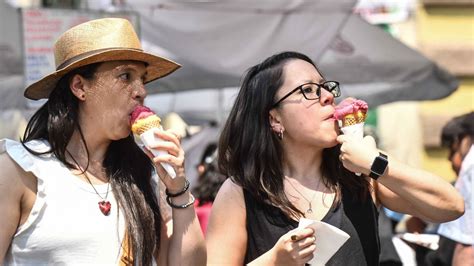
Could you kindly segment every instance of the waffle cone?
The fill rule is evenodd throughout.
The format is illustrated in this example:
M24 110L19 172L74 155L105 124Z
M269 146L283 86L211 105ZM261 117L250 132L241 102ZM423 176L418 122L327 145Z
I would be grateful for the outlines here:
M342 118L342 126L344 127L354 125L356 124L365 122L365 121L367 114L361 111L358 111L358 112L350 114L348 114Z
M142 134L148 130L154 128L160 128L161 126L161 120L158 116L154 115L152 115L145 118L137 120L132 126L132 132L137 135L141 135Z

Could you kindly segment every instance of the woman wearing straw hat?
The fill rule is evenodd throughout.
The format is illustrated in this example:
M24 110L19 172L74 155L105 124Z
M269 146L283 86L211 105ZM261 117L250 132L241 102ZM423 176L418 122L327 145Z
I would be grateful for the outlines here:
M167 59L143 52L139 40L130 23L125 19L107 18L87 22L72 28L64 33L55 44L56 71L26 88L25 97L32 99L49 99L31 118L21 143L10 140L0 140L0 209L2 216L0 231L0 263L17 265L32 264L130 264L149 265L156 261L160 265L205 265L206 257L203 237L192 204L193 198L188 189L189 185L184 174L184 154L177 134L167 131L156 133L164 142L158 149L166 150L168 155L151 158L136 145L130 131L130 116L135 106L142 105L146 94L144 84L172 73L180 66ZM169 194L180 194L174 198L170 216L169 206L160 197L164 184ZM175 168L178 176L172 180L159 164L165 161ZM156 177L154 167L161 178Z

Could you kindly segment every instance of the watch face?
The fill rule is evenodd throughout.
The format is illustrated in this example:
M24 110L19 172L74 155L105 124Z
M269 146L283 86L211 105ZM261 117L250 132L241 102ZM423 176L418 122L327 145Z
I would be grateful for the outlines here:
M374 161L371 168L371 172L376 175L379 176L383 174L384 173L388 163L386 156L384 158L384 154L380 153L382 155L377 156Z

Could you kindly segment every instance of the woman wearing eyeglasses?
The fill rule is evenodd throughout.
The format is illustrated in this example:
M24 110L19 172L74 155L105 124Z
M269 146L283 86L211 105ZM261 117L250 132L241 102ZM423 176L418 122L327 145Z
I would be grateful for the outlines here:
M383 205L393 210L420 216L428 220L440 222L455 219L463 213L464 208L461 196L444 180L426 172L408 167L389 157L384 165L372 138L368 137L361 141L340 134L333 116L335 109L334 98L340 96L339 84L335 81L326 81L312 61L304 55L293 52L284 52L270 57L261 63L249 69L222 133L219 146L219 165L221 172L230 178L224 183L215 200L207 233L208 261L210 265L303 265L313 258L313 252L319 248L314 243L319 234L308 228L297 228L299 219L303 217L328 223L346 232L350 237L328 262L327 265L377 265L380 250L377 225L378 207ZM378 172L372 172L375 160L378 168ZM360 177L353 173L364 173Z

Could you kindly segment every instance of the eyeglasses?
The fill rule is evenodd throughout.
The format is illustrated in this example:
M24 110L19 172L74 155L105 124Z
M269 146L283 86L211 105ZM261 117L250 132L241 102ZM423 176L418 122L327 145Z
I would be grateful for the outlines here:
M284 100L294 93L300 91L307 100L318 100L321 96L321 88L322 88L331 93L335 97L340 97L341 93L339 85L339 82L335 81L326 81L322 84L312 83L313 82L303 84L297 87L288 93L284 96L278 101L271 106L274 108Z

